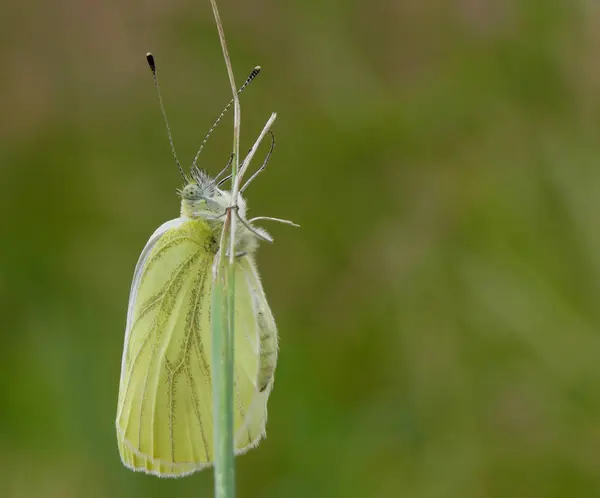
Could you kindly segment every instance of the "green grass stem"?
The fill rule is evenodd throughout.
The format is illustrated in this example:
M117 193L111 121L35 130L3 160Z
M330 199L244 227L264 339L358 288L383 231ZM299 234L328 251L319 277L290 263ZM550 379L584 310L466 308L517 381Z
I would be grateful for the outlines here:
M236 219L229 208L224 225L220 248L213 277L214 285L212 308L213 312L212 329L214 436L215 458L214 466L215 498L235 498L234 432L233 407L234 385L234 349L233 345L235 320L235 237ZM241 121L240 106L233 72L218 8L215 0L210 0L217 27L234 100L234 122L232 176L232 205L236 204L239 183L236 179L238 171L240 125ZM229 258L223 257L226 253L223 249L229 243Z

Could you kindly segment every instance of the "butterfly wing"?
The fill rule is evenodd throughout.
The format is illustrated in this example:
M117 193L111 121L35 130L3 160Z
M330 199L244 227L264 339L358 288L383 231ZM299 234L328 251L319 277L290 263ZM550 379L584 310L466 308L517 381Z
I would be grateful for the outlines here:
M153 235L142 253L134 275L128 313L116 423L119 447L123 463L131 469L168 477L187 475L210 465L213 459L213 420L212 411L210 306L212 285L211 272L216 241L204 220L174 220L167 223ZM236 453L241 453L256 445L264 434L266 419L266 403L271 388L277 348L275 326L253 263L249 256L244 256L236 264L236 318L235 417ZM265 347L273 352L263 358L262 354Z
M236 453L242 453L256 446L264 435L267 416L267 403L273 384L275 367L277 360L277 332L275 322L266 298L252 257L244 256L237 262L236 277L235 363L236 409L235 417L236 439Z

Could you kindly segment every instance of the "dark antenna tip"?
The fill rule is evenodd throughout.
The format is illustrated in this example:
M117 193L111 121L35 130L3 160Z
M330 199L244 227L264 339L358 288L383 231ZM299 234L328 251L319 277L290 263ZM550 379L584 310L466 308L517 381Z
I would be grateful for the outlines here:
M146 59L152 72L156 93L159 101L160 110L164 120L169 142L171 147L171 150L177 166L183 179L187 182L189 181L179 161L174 145L171 132L163 102L158 81L158 77L154 57L149 51L146 55Z
M146 59L150 68L154 74L155 71L156 73L156 67L153 55L149 52L146 55Z

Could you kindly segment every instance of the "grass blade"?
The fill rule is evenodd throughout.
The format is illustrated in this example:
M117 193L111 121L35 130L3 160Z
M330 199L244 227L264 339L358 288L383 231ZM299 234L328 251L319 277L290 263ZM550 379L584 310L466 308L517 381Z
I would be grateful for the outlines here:
M235 237L236 219L230 208L227 212L213 276L214 280L212 305L213 315L212 325L213 359L213 403L215 460L214 464L215 498L235 498L234 431L233 400L234 392L234 358L235 278ZM237 203L238 185L237 177L239 161L239 144L241 113L237 89L216 0L210 0L218 31L234 101L233 157L232 166L232 207ZM225 257L227 243L229 247L229 258Z

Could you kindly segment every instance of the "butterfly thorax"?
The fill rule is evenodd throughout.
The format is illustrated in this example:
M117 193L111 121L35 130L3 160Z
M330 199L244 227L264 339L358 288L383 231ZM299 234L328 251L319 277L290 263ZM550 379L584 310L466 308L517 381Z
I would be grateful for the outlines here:
M205 181L191 182L181 190L181 217L185 219L203 219L210 228L214 239L220 241L224 223L226 218L227 210L231 205L231 195L229 191L219 189L210 178L206 177ZM241 253L253 253L257 247L256 236L241 223L236 223L236 250ZM245 219L246 215L246 202L239 194L237 206L239 215Z

